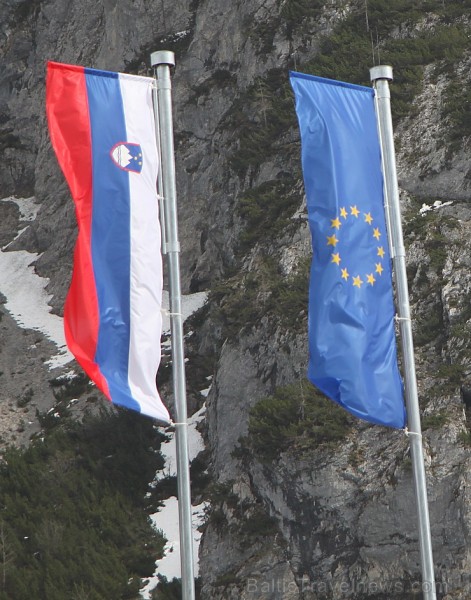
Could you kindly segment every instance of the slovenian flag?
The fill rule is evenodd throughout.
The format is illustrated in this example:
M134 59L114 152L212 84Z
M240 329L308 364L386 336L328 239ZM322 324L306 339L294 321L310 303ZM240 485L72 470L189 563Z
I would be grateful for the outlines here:
M160 400L156 385L156 376L160 358L162 279L162 266L158 199L156 189L158 162L152 101L153 78L122 74L48 62L46 106L52 144L74 200L79 232L75 250L73 275L64 310L64 323L66 339L69 348L88 375L112 402L163 421L169 422L169 413Z

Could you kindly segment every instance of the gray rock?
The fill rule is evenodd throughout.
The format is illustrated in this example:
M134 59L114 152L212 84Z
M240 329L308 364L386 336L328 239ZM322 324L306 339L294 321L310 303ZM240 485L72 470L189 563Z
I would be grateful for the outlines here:
M242 288L249 276L259 284L267 259L276 267L279 281L286 281L310 254L304 204L291 212L275 235L262 230L256 244L242 252L239 241L247 226L238 209L242 193L287 176L294 178L290 192L301 200L302 184L299 175L299 141L294 119L268 143L254 150L253 164L239 173L230 161L240 149L243 127L255 135L257 125L265 120L271 99L260 85L278 69L296 68L317 58L322 38L358 9L358 2L324 3L314 18L307 15L290 32L279 11L297 7L297 3L260 0L249 3L129 0L101 2L60 0L2 1L0 41L0 196L36 197L41 206L36 220L14 241L22 225L15 203L0 202L0 246L37 253L36 272L50 280L51 308L60 315L69 283L76 230L73 203L52 151L47 133L44 102L46 59L107 69L149 74L149 52L158 49L175 49L177 58L174 85L175 136L183 292L217 289L217 283L235 277ZM204 599L409 599L418 589L420 576L415 505L405 434L357 423L343 444L334 451L321 447L307 454L285 451L270 464L253 455L241 457L239 439L247 434L251 407L278 387L304 378L307 356L306 315L302 310L289 327L269 302L276 290L275 283L263 281L253 303L259 317L255 324L242 324L230 335L218 318L217 293L194 335L188 341L190 365L206 361L205 375L214 375L207 411L207 437L213 481L224 485L228 497L216 501L201 544L200 561ZM434 64L425 67L423 89L414 100L414 110L397 125L398 166L405 218L420 401L423 412L432 533L440 599L463 600L470 597L470 458L469 443L471 374L469 340L470 183L469 138L461 137L453 149L447 145L447 123L440 115L452 75L469 82L469 57L466 53L447 73L436 73ZM56 403L50 380L63 371L50 373L43 365L56 349L41 333L22 330L2 308L0 348L0 402L2 442L26 443L39 426L34 410L47 411ZM454 203L419 215L421 203L431 204L437 199ZM427 15L417 26L424 32L439 23L439 15ZM274 526L247 534L261 514ZM407 22L393 33L395 37L414 35L414 26ZM82 394L78 419L89 392ZM459 21L467 27L469 17L464 12ZM198 393L190 389L193 405Z

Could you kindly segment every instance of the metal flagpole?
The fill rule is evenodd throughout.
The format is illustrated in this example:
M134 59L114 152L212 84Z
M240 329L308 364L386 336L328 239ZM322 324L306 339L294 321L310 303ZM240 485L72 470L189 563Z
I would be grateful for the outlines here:
M391 252L395 274L398 316L403 354L406 404L412 464L418 512L419 538L422 573L422 588L424 600L436 600L436 593L426 483L416 376L406 268L396 167L390 100L389 81L393 79L391 66L377 66L370 69L370 75L376 90L377 117L382 151L385 183L387 219L391 230L389 235L392 245Z
M180 245L178 239L178 232L172 110L170 67L175 65L174 53L170 51L158 51L151 54L151 62L156 78L158 102L154 108L160 131L161 168L163 189L158 191L164 197L165 215L165 248L168 258L170 307L172 348L173 383L176 417L176 433L178 500L180 532L182 600L195 600L193 557L191 507L187 417L185 371L183 337L183 322L181 308L181 292L179 259Z
M162 254L167 255L165 218L165 209L163 191L163 178L161 165L158 166L158 175L157 184L159 207L161 230L161 240ZM159 160L161 160L162 153L161 148L161 144L160 125L158 115L158 104L157 82L156 80L152 90L153 103L155 122L155 134L157 149Z

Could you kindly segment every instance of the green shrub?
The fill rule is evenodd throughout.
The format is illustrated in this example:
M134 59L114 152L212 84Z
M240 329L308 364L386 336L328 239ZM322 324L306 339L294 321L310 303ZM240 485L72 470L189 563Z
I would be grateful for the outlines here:
M442 427L447 423L448 419L448 415L444 412L439 412L439 413L427 415L422 417L421 422L422 428L423 430L432 429L438 429Z
M278 388L272 396L263 399L256 404L250 412L248 436L242 442L252 448L255 456L263 460L275 460L281 452L290 451L302 451L311 450L321 445L331 448L336 447L345 437L349 433L351 420L347 412L316 390L313 385L306 381L301 381L294 384Z
M244 220L245 228L240 237L240 250L244 251L251 247L258 241L268 242L276 236L282 235L290 225L289 218L299 206L301 202L300 194L295 191L295 179L291 176L269 181L255 188L250 189L240 196L237 211Z
M423 66L439 62L439 71L450 71L452 64L461 58L468 47L468 32L464 25L449 25L450 15L454 18L463 14L463 8L458 1L443 3L437 1L410 2L406 0L368 0L368 21L364 6L353 12L343 21L320 43L320 51L316 57L304 65L301 70L326 77L370 86L369 69L374 61L372 54L372 45L374 41L373 53L378 55L376 59L382 64L392 64L394 68L394 82L391 88L393 118L396 120L410 114L412 101L422 87L423 75ZM428 11L440 16L438 23L430 28L424 28L411 34L396 36L399 27L406 24L411 31L414 24L423 19Z
M269 536L276 533L278 531L278 527L276 518L269 515L262 506L256 505L249 515L243 518L238 531L243 537L252 539L256 538Z
M61 377L53 378L50 382L55 398L59 401L72 400L83 394L88 390L91 383L89 379L84 373L77 374L71 379Z
M268 309L273 311L283 325L293 331L297 331L307 328L308 294L311 260L310 256L303 259L298 263L297 268L289 276L285 277L279 276L274 278L271 287L271 294Z
M152 600L181 600L182 596L182 590L181 579L173 578L171 582L165 577L161 575L158 585L153 591L151 596ZM200 578L195 578L195 599L200 600L201 596L201 582Z
M166 577L162 576L157 586L152 593L152 600L179 600L182 596L182 590L181 579L174 578L170 582Z
M276 153L280 138L296 123L292 93L288 81L286 69L271 69L262 77L257 78L253 84L245 91L243 96L237 99L219 127L224 130L230 129L237 132L238 146L230 158L230 165L240 176L244 176L249 168L256 169L271 156Z
M365 4L360 3L325 36L319 40L319 50L313 58L303 63L290 65L298 70L329 78L370 86L369 69L375 62L394 65L394 81L391 89L393 118L396 120L411 114L413 99L422 90L424 66L436 64L436 73L452 73L455 65L464 55L468 47L469 29L460 18L465 13L460 1L423 0L412 3L408 0L369 0L366 13ZM245 176L249 169L255 170L277 151L277 143L296 123L293 98L288 82L287 69L273 69L255 81L233 105L220 128L236 131L238 143L230 161L231 167L241 176ZM246 23L255 46L262 53L271 52L277 31L290 39L293 33L305 35L312 30L312 23L324 10L325 2L302 0L288 0L279 3L280 14L256 24ZM470 130L469 92L464 85L457 92L455 84L446 96L443 110L450 123L448 134L451 140L461 140ZM431 26L413 29L415 25L426 18L428 14L434 15Z
M26 389L22 395L17 400L17 405L19 408L23 408L27 406L33 397L34 395L34 389L30 387Z
M446 142L448 145L447 151L448 157L456 151L462 148L462 142L463 138L471 136L471 91L468 85L465 85L462 80L454 78L447 87L443 99L441 110L441 117L448 125L445 130Z
M459 441L468 447L471 447L471 432L469 431L465 431L467 432L461 432L459 435Z
M464 365L457 363L446 363L440 365L436 372L437 377L446 381L446 385L450 390L450 391L460 386L463 381L464 377L465 369Z
M163 460L156 451L158 440L150 420L123 410L117 414L85 419L84 424L72 423L56 427L40 441L33 442L27 450L7 449L0 467L0 500L4 545L11 559L0 594L0 598L20 600L59 600L85 597L96 600L123 600L137 597L141 578L152 575L156 558L162 555L164 540L152 527L148 514L150 509L144 500L148 485Z
M293 33L309 32L309 25L311 20L321 15L324 4L324 0L279 0L278 3L281 7L280 14L280 25L285 27L287 39L293 39Z
M442 308L438 297L435 304L425 307L420 311L420 315L416 319L416 329L414 333L414 342L418 347L423 346L436 340L439 335L443 333L443 317Z
M261 256L259 261L249 273L241 273L215 285L210 295L210 301L214 307L213 318L222 326L225 337L236 336L242 329L254 327L260 323L260 319L265 316L274 316L276 320L284 326L294 331L298 331L306 326L309 278L310 258L303 259L299 263L297 268L288 276L284 276L273 257Z

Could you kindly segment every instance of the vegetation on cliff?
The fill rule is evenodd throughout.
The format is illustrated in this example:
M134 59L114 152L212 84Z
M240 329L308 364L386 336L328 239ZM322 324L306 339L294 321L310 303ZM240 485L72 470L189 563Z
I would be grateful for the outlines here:
M162 467L162 459L158 452L158 439L150 420L123 410L117 413L86 418L83 423L70 420L47 431L25 450L12 448L7 451L0 466L0 599L5 600L29 600L33 598L53 600L112 600L136 598L143 577L153 575L156 557L161 556L165 540L152 527L149 516L152 503L145 495L157 468Z

